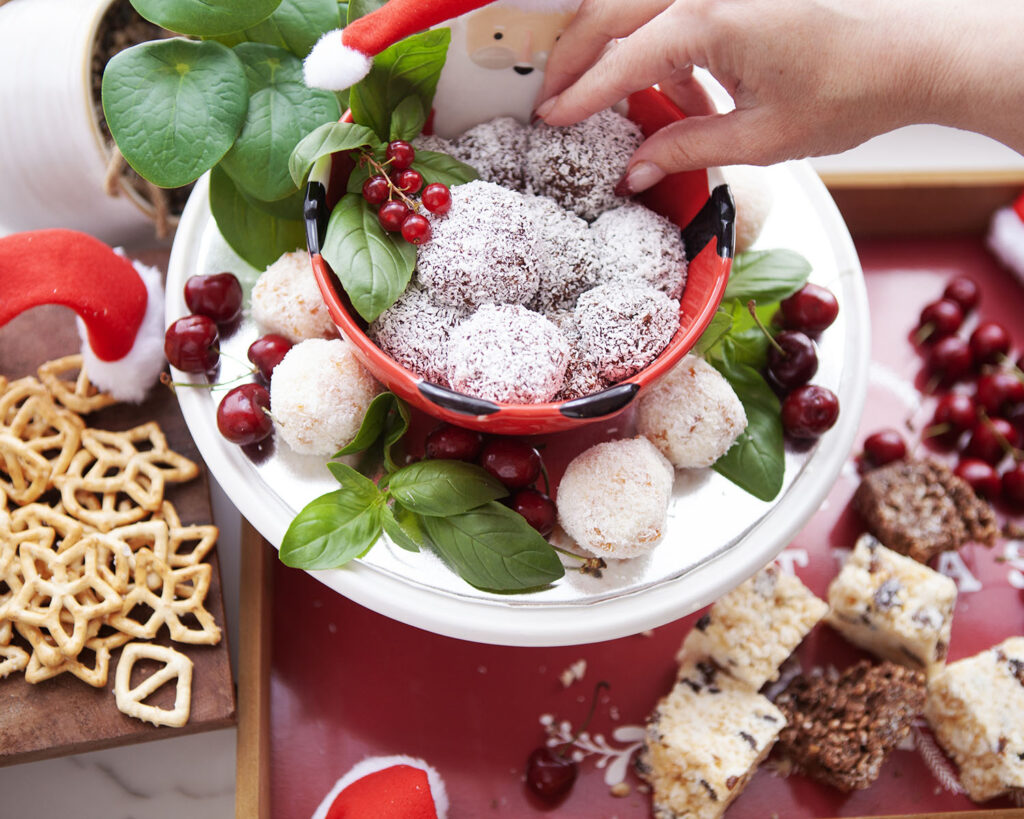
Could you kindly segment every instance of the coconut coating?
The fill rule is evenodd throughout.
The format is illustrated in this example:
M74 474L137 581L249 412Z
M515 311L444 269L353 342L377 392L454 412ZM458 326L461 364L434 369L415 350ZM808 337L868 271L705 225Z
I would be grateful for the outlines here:
M310 338L329 338L337 335L337 330L331 319L315 279L306 251L286 252L260 275L253 288L251 298L252 317L263 333L274 333L282 335L294 343Z
M417 264L420 281L436 302L462 309L493 303L525 304L536 294L539 284L534 208L526 196L491 183L478 180L451 188L452 206L446 215L428 215L432 229L432 240L417 247Z
M484 305L451 332L448 357L448 377L452 389L473 396L502 403L540 403L552 400L562 387L569 355L569 344L559 329L544 317L519 305Z
M582 294L577 301L575 316L581 339L580 343L588 358L595 364L600 375L612 382L617 382L641 370L654 360L670 341L679 327L679 304L660 291L644 284L603 284Z
M538 239L539 287L528 307L546 315L553 312L573 308L579 295L599 283L599 249L586 222L547 197L531 196L530 200L535 207L535 221Z
M607 558L631 558L647 552L660 541L665 532L667 515L674 477L671 465L649 440L639 437L601 443L587 449L570 462L557 489L556 505L561 525L580 547L596 555Z
M726 453L747 426L747 420L743 406L727 380L715 369L698 356L687 355L675 368L641 394L637 402L636 424L638 432L647 437L676 468L698 468L710 466Z
M730 166L722 169L734 201L736 214L735 219L735 253L739 254L749 249L755 242L759 236L773 204L773 194L770 186L766 169L754 166Z
M643 140L640 127L608 108L577 124L558 128L540 124L531 129L529 146L525 160L524 169L527 188L531 193L548 196L586 220L593 221L602 213L618 206L623 200L613 192L614 187L626 169L628 161Z
M460 157L456 155L454 146L452 142L442 137L435 135L419 135L413 141L413 146L417 151L421 150L444 153L459 159Z
M370 403L381 387L354 357L352 345L341 339L311 339L295 345L274 369L271 379L271 404L275 428L279 437L295 451L302 454L331 455L354 438Z
M591 226L592 237L602 252L599 258L599 277L602 282L645 283L674 299L679 299L685 286L687 262L684 244L679 227L663 216L638 203L630 202L622 206L603 213Z
M569 344L569 356L563 385L555 400L574 400L600 391L612 385L610 382L599 374L596 366L588 357L580 345L580 333L576 324L573 310L557 310L545 315L565 336Z
M449 306L436 304L425 290L415 283L410 285L402 296L369 326L367 334L383 351L401 365L431 382L447 386L447 354L450 332L466 315L462 312Z
M522 161L527 150L529 130L512 117L504 116L476 125L452 141L451 155L476 169L481 179L521 192L525 190Z

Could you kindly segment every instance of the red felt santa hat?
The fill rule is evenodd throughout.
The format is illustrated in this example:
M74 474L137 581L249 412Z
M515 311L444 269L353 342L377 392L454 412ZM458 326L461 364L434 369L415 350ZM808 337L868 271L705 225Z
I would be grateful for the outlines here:
M85 371L95 386L123 401L140 402L164 368L163 339L163 288L159 271L132 261L87 234L61 229L22 232L0 239L0 327L27 309L44 304L62 304L77 313Z
M988 236L988 246L1000 261L1013 272L1024 284L1024 193L1022 193L1013 204L997 210L991 221Z
M369 757L357 764L336 783L314 813L312 819L445 819L448 808L448 799L443 781L437 771L422 760L406 756Z
M494 0L391 0L380 8L354 21L346 28L329 32L322 36L305 60L304 71L307 86L341 91L358 82L369 72L373 57L388 47L404 38L490 4ZM573 12L583 0L498 0L495 4L533 12Z

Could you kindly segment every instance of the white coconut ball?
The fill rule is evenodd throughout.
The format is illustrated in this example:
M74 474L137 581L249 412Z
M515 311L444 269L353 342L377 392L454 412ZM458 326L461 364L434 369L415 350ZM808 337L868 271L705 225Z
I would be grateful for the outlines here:
M570 462L558 487L556 500L559 522L580 547L598 556L618 559L635 557L648 551L660 541L665 533L668 507L674 478L672 466L650 441L642 436L597 444L584 451Z
M747 426L747 419L741 402L726 379L715 369L699 357L687 355L675 368L641 394L637 402L636 424L638 432L647 437L676 468L698 468L710 466L726 453Z
M759 236L773 204L773 194L767 176L769 172L763 168L755 166L729 166L723 169L723 174L732 194L736 211L735 224L735 253L741 253L749 249L755 242Z
M351 441L359 430L366 410L381 387L356 359L349 343L341 339L309 339L295 345L274 369L271 381L271 410L278 436L297 453L329 456Z
M263 333L274 333L282 335L294 343L307 339L333 337L338 334L319 289L307 253L303 251L284 253L260 275L253 288L251 300L252 317Z

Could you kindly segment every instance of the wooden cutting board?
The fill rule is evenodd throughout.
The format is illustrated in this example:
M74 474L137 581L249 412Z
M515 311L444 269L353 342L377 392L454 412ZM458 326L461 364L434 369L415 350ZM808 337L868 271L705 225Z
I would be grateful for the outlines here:
M191 716L183 728L157 727L122 714L116 706L112 687L121 650L113 651L107 685L97 690L68 673L34 685L27 683L20 672L0 681L0 766L220 728L234 724L236 718L235 691L231 673L218 558L215 549L206 557L213 569L206 605L223 632L222 642L215 646L172 645L194 662ZM154 419L159 423L172 449L200 464L201 476L185 484L168 485L164 496L174 504L184 525L213 523L207 475L173 396L167 388L157 384L141 405L115 405L85 417L89 427L120 431ZM24 313L0 329L0 373L10 378L34 375L39 364L80 350L74 314L62 307L40 307ZM173 703L173 686L166 686L147 702L165 707ZM151 264L166 261L166 253L144 259ZM155 642L170 644L164 627Z

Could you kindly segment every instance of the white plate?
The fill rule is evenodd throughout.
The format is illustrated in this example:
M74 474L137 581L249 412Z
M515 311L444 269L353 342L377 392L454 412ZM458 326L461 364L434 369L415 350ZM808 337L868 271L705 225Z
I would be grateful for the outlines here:
M665 539L649 556L631 561L612 561L600 579L572 571L547 590L523 595L502 595L475 590L446 568L432 552L408 553L383 538L366 557L338 570L310 572L314 577L343 595L382 614L429 631L478 642L527 646L580 644L622 637L664 624L704 606L772 560L818 508L838 474L853 444L863 403L870 355L868 309L862 273L849 233L826 190L806 161L777 166L766 171L775 201L757 248L790 248L803 254L814 265L811 280L830 288L841 302L838 321L824 333L819 348L820 367L814 381L838 393L841 409L838 423L808 453L787 452L785 487L774 503L762 503L710 470L678 471ZM338 486L325 468L325 458L294 455L283 443L258 464L219 435L214 415L223 390L179 388L177 393L186 422L208 467L244 516L271 544L279 545L291 519L310 500ZM199 181L182 217L170 259L167 286L167 323L187 313L182 286L189 275L230 270L249 286L258 274L229 249L216 228L208 207L208 179ZM221 382L244 371L247 346L259 335L249 320L222 343ZM179 381L190 377L174 372Z

